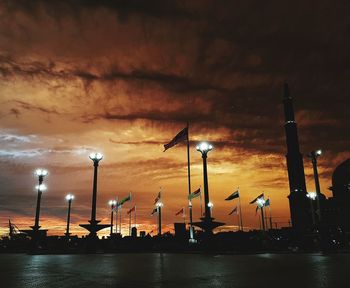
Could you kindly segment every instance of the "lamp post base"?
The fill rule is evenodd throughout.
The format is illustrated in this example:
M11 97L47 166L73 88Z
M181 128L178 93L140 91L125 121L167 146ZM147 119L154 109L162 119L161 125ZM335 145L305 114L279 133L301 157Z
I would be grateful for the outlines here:
M103 229L108 228L112 225L108 224L97 224L101 221L99 220L90 220L87 222L91 222L88 224L80 224L79 226L89 231L90 232L88 236L88 237L95 238L97 237L97 232Z

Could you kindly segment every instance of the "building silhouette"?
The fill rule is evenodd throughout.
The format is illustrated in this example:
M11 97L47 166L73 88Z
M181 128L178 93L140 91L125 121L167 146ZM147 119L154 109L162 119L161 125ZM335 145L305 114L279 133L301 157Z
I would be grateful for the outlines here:
M300 151L299 146L299 141L298 137L297 124L295 120L293 102L293 98L290 96L288 84L284 84L283 102L284 108L285 122L284 126L285 130L287 148L287 152L286 156L288 173L290 193L288 197L289 201L291 218L293 228L296 232L303 233L310 229L312 225L310 207L307 196L303 159L303 156Z
M332 216L330 220L335 219L338 227L345 231L350 232L350 158L338 165L334 171L332 177L332 187L329 187L333 194L333 198L328 199L331 209L336 212L336 217Z

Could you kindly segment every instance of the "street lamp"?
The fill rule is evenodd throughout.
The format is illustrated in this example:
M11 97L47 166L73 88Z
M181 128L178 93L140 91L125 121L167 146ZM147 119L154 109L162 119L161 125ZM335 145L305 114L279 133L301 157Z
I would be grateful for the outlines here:
M200 152L202 156L203 162L203 168L204 188L205 208L205 217L206 221L211 221L211 210L209 206L208 205L210 201L209 200L208 182L207 169L207 156L208 152L212 150L213 146L212 145L207 143L208 142L203 142L198 145L197 144L196 150Z
M92 207L90 224L95 223L96 225L96 212L97 192L97 180L99 161L101 161L103 157L104 156L100 153L91 153L89 156L89 157L93 162L94 169L93 184L92 206Z
M117 203L117 201L115 200L110 200L108 203L111 209L111 222L110 233L110 237L112 237L113 231L113 210L115 207Z
M158 201L156 204L158 215L158 236L161 236L162 232L161 225L161 210L164 205L161 201Z
M91 214L91 218L88 222L90 223L88 224L80 224L80 226L86 229L90 232L89 237L94 238L96 238L97 234L98 231L105 228L109 227L109 225L107 224L97 224L101 221L97 220L96 220L97 188L97 178L99 162L102 160L103 156L101 153L92 153L88 156L93 162L94 170L93 183L92 204Z
M31 227L36 231L40 229L39 223L40 215L40 209L42 192L46 190L47 188L45 184L43 184L44 177L48 175L48 171L45 169L41 169L41 168L35 170L35 176L39 177L38 178L38 185L36 185L37 195L37 202L36 209L35 222L34 226Z
M265 199L261 197L262 198L258 198L256 201L257 206L259 207L261 211L262 225L263 231L265 231L265 226L264 209L266 201Z
M315 184L317 196L316 198L317 202L318 217L318 221L321 222L321 208L320 201L321 195L319 179L317 165L317 158L322 155L322 150L318 149L320 150L312 151L307 156L311 158L311 159L313 167L314 177Z
M315 216L314 212L313 201L315 201L317 197L317 193L315 192L309 192L305 195L310 199L310 204L311 212L313 227L315 227Z
M67 194L65 198L68 202L68 206L67 221L66 232L65 234L67 238L70 236L69 227L70 229L70 220L71 206L72 200L74 200L75 196L71 194Z

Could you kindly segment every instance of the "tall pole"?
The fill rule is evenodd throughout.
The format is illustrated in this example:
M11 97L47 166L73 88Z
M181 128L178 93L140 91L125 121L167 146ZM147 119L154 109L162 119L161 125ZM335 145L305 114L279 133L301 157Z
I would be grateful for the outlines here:
M131 222L132 214L130 211L129 216L129 236L131 236Z
M98 169L99 161L92 159L93 161L94 168L93 185L92 205L91 218L91 223L96 223L96 210L97 192L97 181Z
M162 232L161 225L161 205L158 205L158 236L161 236Z
M119 232L121 236L122 234L122 208L123 207L119 206L120 207L119 210Z
M41 200L42 192L40 188L43 182L43 176L41 175L39 175L39 181L37 197L36 213L35 217L35 221L34 228L35 230L39 230L40 226L39 227L40 210Z
M114 226L113 221L114 217L113 213L114 205L111 205L111 220L110 233L110 237L112 237L113 233L113 224Z
M116 224L114 225L116 225L116 229L114 230L116 230L116 234L118 234L118 200L115 208L115 213L116 211L115 215L116 214L115 220Z
M207 154L205 151L203 154L202 152L203 166L203 172L204 184L205 210L205 217L207 221L210 221L211 217L211 210L209 206L208 207L209 199L208 186L207 167Z
M69 199L68 202L68 206L67 221L66 231L66 235L68 238L70 234L69 230L70 226L70 221L71 207L72 199Z
M265 226L264 211L263 210L264 206L262 206L261 208L260 206L261 212L261 218L262 226L262 230L265 231Z
M240 226L242 231L244 230L243 227L243 222L242 218L243 218L241 207L241 196L240 191L238 186L239 195L238 199L239 198L238 202L239 200L239 214Z
M270 229L273 229L272 220L272 213L270 205L269 206L269 210L270 218L269 216L270 224Z
M318 214L317 212L318 217L318 221L321 222L321 210L320 201L321 195L319 179L317 165L317 156L320 154L316 154L318 153L314 151L312 152L311 153L311 157L313 168L315 185L316 189L317 196L316 198L317 202L317 206Z
M191 188L190 169L190 152L189 133L189 122L187 122L187 157L188 175L188 190L189 196L191 193ZM189 209L190 227L190 241L193 241L194 235L193 230L193 226L192 205L191 201L189 201Z
M135 204L134 217L134 226L136 229L137 224L136 226L136 206Z

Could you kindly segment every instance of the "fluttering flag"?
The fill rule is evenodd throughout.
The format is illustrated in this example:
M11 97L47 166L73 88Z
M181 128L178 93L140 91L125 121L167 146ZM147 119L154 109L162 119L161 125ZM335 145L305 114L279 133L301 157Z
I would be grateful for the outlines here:
M188 128L187 126L179 132L170 142L164 145L164 152L170 148L178 144L179 143L188 139Z
M131 200L131 193L129 193L129 195L121 200L118 204L118 206L121 206L126 202Z
M240 197L239 192L238 190L234 192L229 196L225 199L227 201L235 199Z
M267 199L265 202L264 206L266 206L264 207L270 206L270 199Z
M254 204L259 198L263 198L264 197L264 193L261 194L249 203L250 204Z
M154 208L151 214L152 215L157 212L157 208Z
M160 191L154 201L154 205L155 204L160 200L161 196L161 192Z
M179 214L184 214L184 208L182 208L182 209L178 211L175 215L176 216L181 215Z
M238 214L238 207L237 206L227 215L231 215L235 213L236 214Z
M195 198L201 195L201 190L199 187L197 190L193 192L188 195L188 199L191 200L194 198Z
M135 211L136 207L137 206L134 206L126 212L128 213L126 214L130 214L130 213Z

